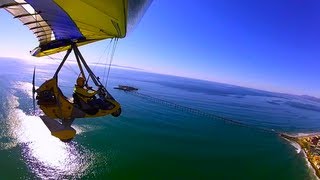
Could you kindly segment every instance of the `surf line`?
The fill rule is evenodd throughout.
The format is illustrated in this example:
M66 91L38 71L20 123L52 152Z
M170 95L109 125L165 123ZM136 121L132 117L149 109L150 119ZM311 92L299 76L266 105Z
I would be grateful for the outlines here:
M135 96L139 97L145 100L151 101L155 103L161 104L170 107L172 107L178 110L190 113L196 115L208 118L209 119L215 120L219 120L230 124L248 128L254 129L262 131L269 133L276 134L281 134L281 132L279 132L273 129L263 128L265 127L259 127L244 123L237 120L232 119L224 117L210 113L202 111L201 110L185 106L172 102L158 98L145 94L137 92L138 91L129 91L128 93Z

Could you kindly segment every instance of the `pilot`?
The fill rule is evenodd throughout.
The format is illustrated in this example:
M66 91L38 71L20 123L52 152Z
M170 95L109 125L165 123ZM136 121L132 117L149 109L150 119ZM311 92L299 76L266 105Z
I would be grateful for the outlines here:
M80 76L80 77L77 78L76 84L74 89L74 93L81 99L90 106L93 107L101 109L109 109L107 104L101 99L99 97L98 99L94 96L99 92L94 90L90 87L89 88L85 87L85 78Z

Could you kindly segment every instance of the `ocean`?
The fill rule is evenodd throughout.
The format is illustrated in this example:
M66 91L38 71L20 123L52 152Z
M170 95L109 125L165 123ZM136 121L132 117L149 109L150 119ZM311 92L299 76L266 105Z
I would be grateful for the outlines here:
M8 58L0 58L0 160L0 179L282 179L316 179L303 154L287 141L279 137L276 132L299 133L306 133L317 132L320 128L320 100L312 97L277 93L218 83L187 78L150 73L131 69L112 68L108 79L107 88L114 97L122 104L122 115L117 118L110 116L75 120L73 126L77 131L77 135L71 143L64 143L50 135L49 131L38 116L33 115L32 96L32 72L36 64L36 87L48 79L52 77L60 61L37 62ZM71 96L78 71L74 64L70 63L61 70L59 77L59 85L66 96ZM139 88L139 93L146 96L138 96L134 93L120 91L112 88L119 84L123 84ZM94 70L102 81L106 80L105 66L92 65ZM216 115L239 122L240 125L213 118L204 114ZM170 104L160 103L143 97L154 97ZM198 110L192 112L182 106ZM42 113L37 108L37 114Z

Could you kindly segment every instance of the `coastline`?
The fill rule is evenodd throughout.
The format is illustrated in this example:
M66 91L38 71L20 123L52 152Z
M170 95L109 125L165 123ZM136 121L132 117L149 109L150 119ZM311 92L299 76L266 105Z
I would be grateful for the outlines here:
M284 139L292 143L298 144L300 147L300 151L297 153L300 153L302 151L306 160L308 166L312 167L311 169L313 172L314 176L318 179L320 179L320 149L318 149L318 141L320 145L320 143L318 140L316 144L315 145L314 141L309 141L316 138L320 139L320 133L316 133L292 135L284 133L281 133L280 136ZM315 148L319 151L314 151L314 149Z

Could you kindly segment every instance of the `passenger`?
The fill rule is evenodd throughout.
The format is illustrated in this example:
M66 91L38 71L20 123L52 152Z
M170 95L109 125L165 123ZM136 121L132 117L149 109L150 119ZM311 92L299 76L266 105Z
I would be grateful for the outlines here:
M103 100L99 98L97 99L95 95L99 92L97 91L96 91L91 88L86 88L85 85L85 81L86 81L84 77L78 77L76 83L74 90L74 93L82 100L90 106L93 107L101 109L108 110L109 108L109 107Z

